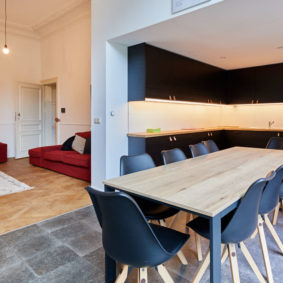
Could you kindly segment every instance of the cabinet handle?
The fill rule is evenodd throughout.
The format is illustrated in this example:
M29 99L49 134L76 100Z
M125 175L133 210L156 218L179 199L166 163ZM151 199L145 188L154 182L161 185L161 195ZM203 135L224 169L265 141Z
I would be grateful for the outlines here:
M176 98L177 97L173 96L173 99L176 100Z
M280 133L278 131L277 136L280 137Z
M251 104L254 104L254 100L253 101L252 99Z
M173 137L174 141L178 141L177 140L175 136Z
M169 100L172 100L172 96L169 96Z
M170 135L169 139L171 143L172 141L172 137Z
M259 100L257 100L256 102L258 105L259 101Z
M210 133L208 133L208 136L210 136Z

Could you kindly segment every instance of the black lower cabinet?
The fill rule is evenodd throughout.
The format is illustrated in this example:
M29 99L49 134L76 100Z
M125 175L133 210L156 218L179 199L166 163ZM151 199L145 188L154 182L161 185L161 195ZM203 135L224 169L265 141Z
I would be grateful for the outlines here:
M129 154L131 155L144 153L148 153L153 159L157 167L163 164L161 153L162 150L167 150L175 148L180 148L186 155L189 159L191 157L189 149L189 145L198 143L202 141L212 139L218 146L220 150L235 146L265 148L270 138L276 136L283 136L283 133L267 131L254 131L227 130L223 131L218 131L202 132L186 134L146 138L141 138L129 137Z

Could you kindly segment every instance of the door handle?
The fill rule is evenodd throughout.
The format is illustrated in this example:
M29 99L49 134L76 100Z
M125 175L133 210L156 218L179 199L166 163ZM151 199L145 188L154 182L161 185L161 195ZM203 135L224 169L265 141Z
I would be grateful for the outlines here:
M60 119L56 117L55 120L56 123L62 121Z

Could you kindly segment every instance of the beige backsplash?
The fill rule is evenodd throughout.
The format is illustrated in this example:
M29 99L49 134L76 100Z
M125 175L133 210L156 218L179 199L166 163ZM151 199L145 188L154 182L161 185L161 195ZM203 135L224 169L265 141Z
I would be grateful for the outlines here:
M231 126L268 128L268 121L275 121L271 128L283 128L283 104L269 104L247 105L217 105L195 104L181 104L154 102L129 102L129 132L143 132L148 128L160 128L163 130L174 130L186 128L195 128L225 126Z

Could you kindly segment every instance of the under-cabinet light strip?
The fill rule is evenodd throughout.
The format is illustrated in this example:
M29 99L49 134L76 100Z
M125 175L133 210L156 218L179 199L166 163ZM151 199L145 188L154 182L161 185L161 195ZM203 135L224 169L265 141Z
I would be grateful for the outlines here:
M157 99L149 98L145 98L145 101L148 102L154 102L165 103L182 104L197 105L201 105L216 106L220 106L223 104L209 103L195 102L185 101L173 100Z
M251 104L253 103L241 104L225 104L209 103L195 102L185 101L173 100L157 99L149 98L145 98L145 101L148 102L168 103L175 104L179 104L196 105L215 106L255 106L274 105L283 105L283 103L282 102L274 103L257 103Z

